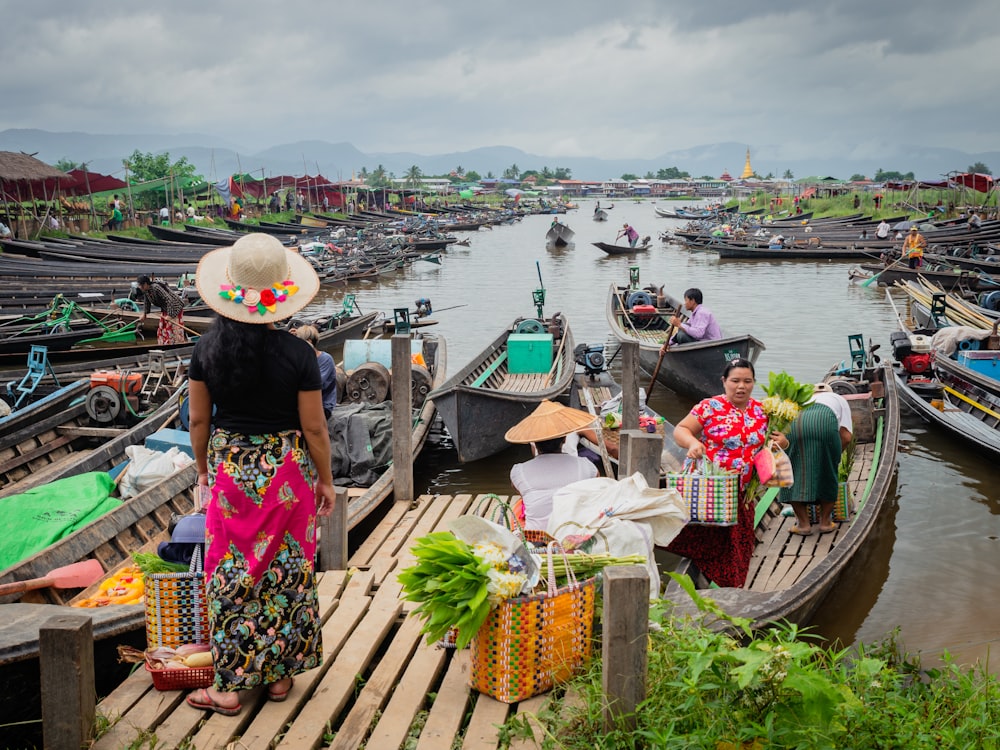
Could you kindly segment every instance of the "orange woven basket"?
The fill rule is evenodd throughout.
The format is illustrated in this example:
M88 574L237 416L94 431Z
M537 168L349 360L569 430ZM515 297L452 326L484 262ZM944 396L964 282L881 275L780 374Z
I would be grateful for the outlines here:
M483 625L471 641L471 687L504 703L514 703L550 689L555 685L568 679L589 660L591 653L596 578L579 583L572 576L569 585L556 589L552 564L546 592L507 600L491 611Z
M194 643L205 643L209 641L208 615L205 586L205 575L202 570L200 555L197 551L192 561L192 571L185 573L152 574L144 577L145 611L145 622L148 648L164 646L175 648L182 645Z

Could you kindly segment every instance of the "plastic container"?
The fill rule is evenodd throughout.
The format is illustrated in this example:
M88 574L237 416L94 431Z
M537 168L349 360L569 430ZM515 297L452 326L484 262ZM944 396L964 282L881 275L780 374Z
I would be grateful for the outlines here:
M931 351L931 338L932 337L920 334L914 334L910 336L911 350L914 353L926 353Z
M154 687L160 691L206 688L212 685L214 678L214 667L208 667L169 669L152 669L147 662L145 666L147 672L151 675Z

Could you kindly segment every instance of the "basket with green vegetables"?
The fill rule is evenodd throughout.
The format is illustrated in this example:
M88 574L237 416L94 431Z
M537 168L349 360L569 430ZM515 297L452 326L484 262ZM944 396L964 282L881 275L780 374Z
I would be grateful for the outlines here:
M435 532L417 539L411 551L418 562L400 572L398 579L402 585L405 599L420 603L413 612L425 620L422 631L430 642L441 639L453 628L457 629L456 647L464 648L482 625L492 608L501 602L530 591L527 575L515 556L508 557L498 545L490 543L469 544L450 532ZM641 555L615 557L610 555L573 553L552 556L553 571L560 586L567 580L567 567L571 568L576 578L582 580L592 577L609 565L646 564L646 558ZM547 580L548 572L548 556L534 556L541 567L541 581Z

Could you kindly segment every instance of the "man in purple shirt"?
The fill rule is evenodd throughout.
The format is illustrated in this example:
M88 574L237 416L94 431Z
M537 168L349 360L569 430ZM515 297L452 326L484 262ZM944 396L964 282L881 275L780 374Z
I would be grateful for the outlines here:
M675 334L670 341L670 345L720 339L722 335L720 328L711 311L702 305L703 297L701 290L697 288L690 288L684 292L683 306L690 314L686 320L677 315L671 317L670 322L675 328Z

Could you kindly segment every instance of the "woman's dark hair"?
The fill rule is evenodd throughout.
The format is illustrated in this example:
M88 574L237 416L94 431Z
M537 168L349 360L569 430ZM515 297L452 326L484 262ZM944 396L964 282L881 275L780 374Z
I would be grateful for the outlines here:
M755 379L755 370L753 364L750 360L743 358L737 358L728 362L722 373L722 380L726 380L733 369L745 368L750 369L751 372Z
M265 325L238 322L222 316L218 317L201 337L199 349L203 364L206 384L214 400L231 393L241 393L258 380L269 352L270 344L269 328Z

